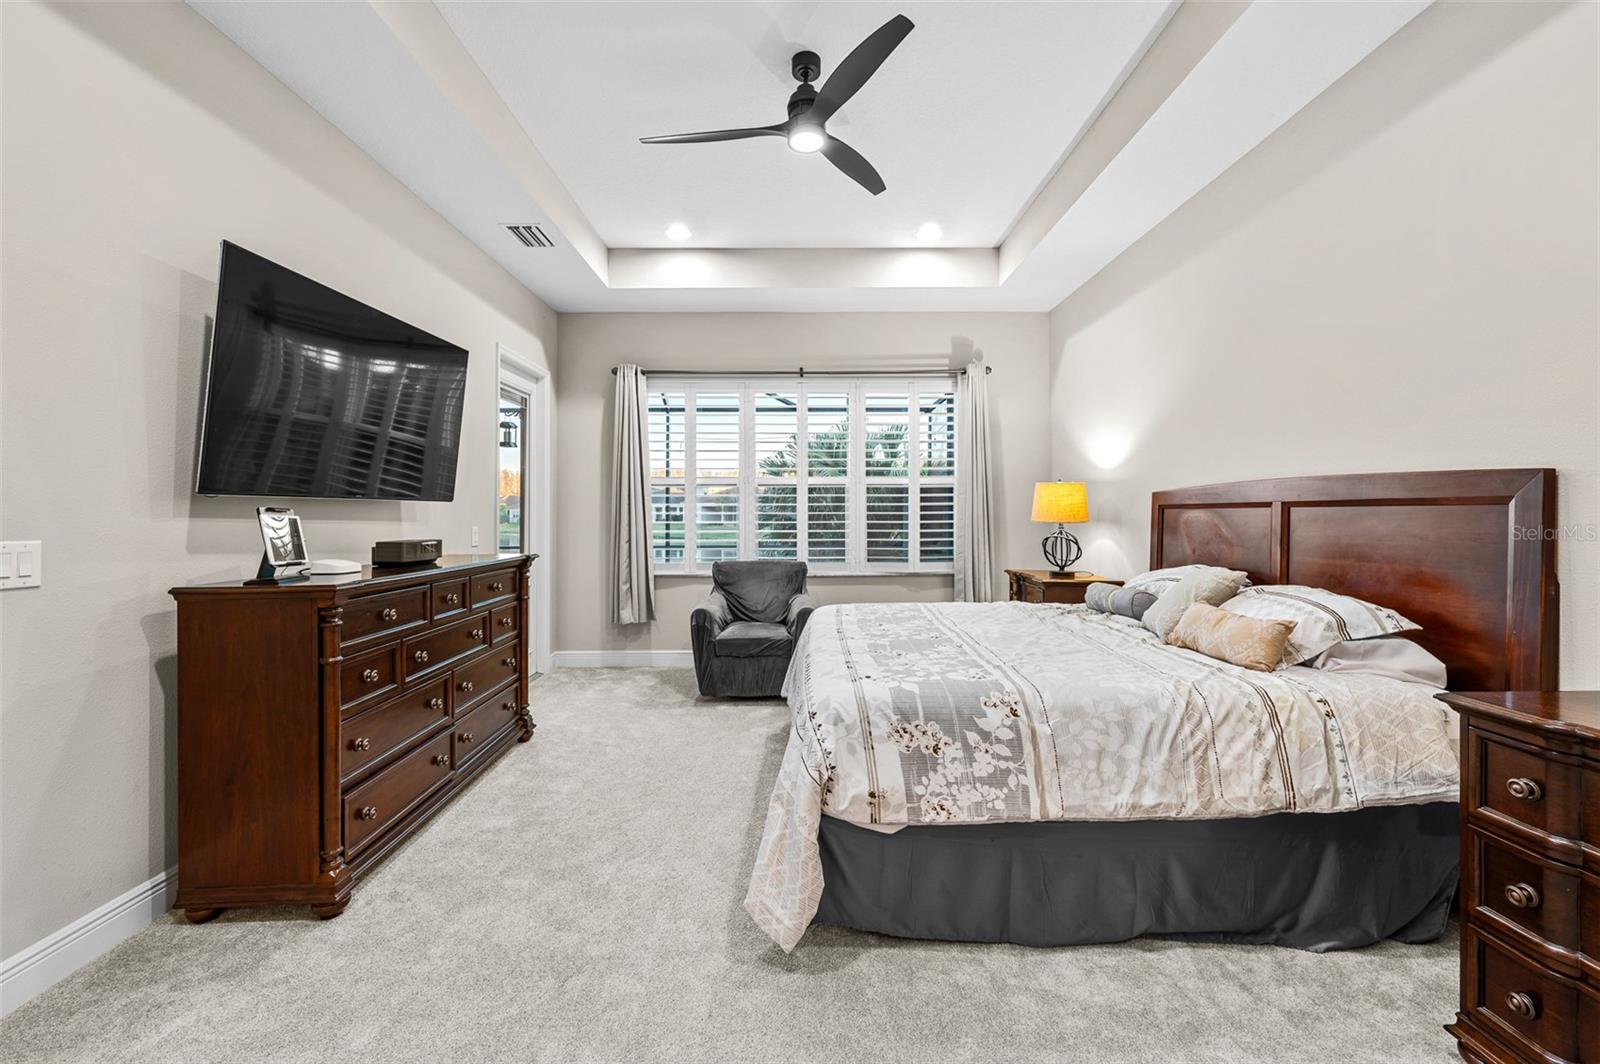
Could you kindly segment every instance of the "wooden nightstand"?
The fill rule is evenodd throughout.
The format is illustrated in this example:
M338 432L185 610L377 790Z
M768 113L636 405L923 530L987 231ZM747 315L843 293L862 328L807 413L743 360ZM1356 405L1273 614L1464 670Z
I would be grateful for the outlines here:
M1471 1062L1600 1061L1600 692L1450 692L1437 696L1461 713L1461 1004L1456 1021L1445 1028L1457 1038L1462 1057Z
M1083 602L1086 588L1092 583L1107 583L1119 585L1123 582L1092 574L1057 575L1047 570L1007 569L1010 600L1034 603L1051 603L1078 604Z

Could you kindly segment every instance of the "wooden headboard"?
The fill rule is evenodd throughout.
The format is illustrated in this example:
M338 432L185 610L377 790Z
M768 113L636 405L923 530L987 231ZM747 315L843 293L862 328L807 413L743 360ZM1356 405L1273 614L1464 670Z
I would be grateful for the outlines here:
M1152 495L1151 568L1200 563L1246 570L1253 582L1319 586L1391 607L1424 627L1412 637L1447 664L1452 690L1553 690L1557 686L1558 592L1555 568L1556 475L1553 469L1501 469L1324 476L1237 482L1157 492Z

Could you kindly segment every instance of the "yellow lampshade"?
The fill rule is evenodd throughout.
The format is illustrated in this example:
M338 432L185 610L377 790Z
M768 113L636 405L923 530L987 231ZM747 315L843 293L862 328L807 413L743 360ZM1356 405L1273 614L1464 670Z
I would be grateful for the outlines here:
M1036 522L1063 523L1083 523L1089 521L1085 484L1081 482L1056 482L1037 482L1034 491L1032 510L1032 520Z

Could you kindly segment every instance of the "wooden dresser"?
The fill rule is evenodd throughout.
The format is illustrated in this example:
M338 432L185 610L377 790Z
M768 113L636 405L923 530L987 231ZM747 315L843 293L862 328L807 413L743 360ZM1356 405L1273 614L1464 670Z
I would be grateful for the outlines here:
M531 556L451 556L423 568L364 570L360 577L322 578L277 586L235 583L173 588L178 610L178 905L193 922L205 921L227 907L308 904L324 919L344 910L355 878L382 858L514 743L530 739L527 618Z
M1010 600L1023 602L1077 604L1082 603L1088 585L1097 582L1121 585L1122 581L1087 573L1064 575L1045 570L1006 569Z
M1510 691L1439 695L1462 714L1461 873L1462 888L1461 1003L1456 1022L1445 1028L1457 1038L1462 1057L1472 1062L1600 1061L1600 692Z

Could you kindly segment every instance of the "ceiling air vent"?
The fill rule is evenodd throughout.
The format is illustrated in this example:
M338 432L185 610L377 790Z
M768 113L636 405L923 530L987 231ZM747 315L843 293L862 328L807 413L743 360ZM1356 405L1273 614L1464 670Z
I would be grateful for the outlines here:
M532 248L554 248L554 243L538 224L508 224L504 227L525 246Z

